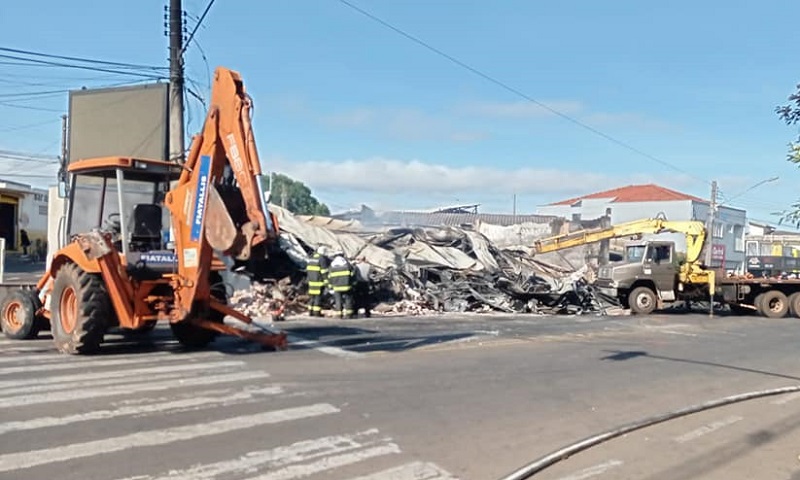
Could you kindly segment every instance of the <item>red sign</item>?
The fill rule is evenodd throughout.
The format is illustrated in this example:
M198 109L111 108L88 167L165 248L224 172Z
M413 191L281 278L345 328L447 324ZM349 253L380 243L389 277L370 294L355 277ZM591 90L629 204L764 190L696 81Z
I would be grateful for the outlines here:
M716 260L724 264L725 260L725 245L714 244L712 246L712 250L711 254L712 260Z

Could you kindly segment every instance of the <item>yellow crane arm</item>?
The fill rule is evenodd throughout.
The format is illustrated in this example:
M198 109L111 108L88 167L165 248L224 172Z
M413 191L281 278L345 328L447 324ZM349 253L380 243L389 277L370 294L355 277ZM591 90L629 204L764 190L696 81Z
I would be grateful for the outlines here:
M706 231L703 223L695 221L671 221L659 218L638 220L619 224L606 228L587 229L541 239L536 241L533 248L535 253L546 253L597 242L608 239L636 236L647 234L670 233L682 233L686 235L687 251L686 262L690 264L696 263L701 254L706 237Z

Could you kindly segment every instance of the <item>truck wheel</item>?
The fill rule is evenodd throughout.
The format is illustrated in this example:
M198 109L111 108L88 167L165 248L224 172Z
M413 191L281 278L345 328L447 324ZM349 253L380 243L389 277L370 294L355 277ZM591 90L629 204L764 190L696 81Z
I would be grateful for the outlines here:
M788 298L789 302L789 310L791 315L797 318L800 318L800 292L792 293Z
M763 295L760 300L759 311L762 315L768 318L780 318L785 317L789 309L789 301L786 295L780 291L776 290L771 290L761 294Z
M657 300L655 293L649 287L638 287L633 290L629 296L629 302L632 313L645 315L653 312L656 308Z
M109 298L100 276L96 274L88 274L73 264L66 264L57 271L53 284L51 315L51 331L57 349L63 353L76 354L87 354L96 352L102 342L107 326L107 320L111 314Z
M189 349L197 349L205 347L215 339L218 333L212 330L206 329L190 322L191 316L182 321L169 323L173 334L180 344ZM211 295L217 300L227 304L227 292L221 276L216 272L212 272L210 280L211 286ZM212 309L207 319L216 323L223 323L224 315Z
M0 328L9 339L31 339L37 337L40 329L41 323L36 317L36 312L41 306L39 299L34 291L18 290L12 292L5 298L0 307Z

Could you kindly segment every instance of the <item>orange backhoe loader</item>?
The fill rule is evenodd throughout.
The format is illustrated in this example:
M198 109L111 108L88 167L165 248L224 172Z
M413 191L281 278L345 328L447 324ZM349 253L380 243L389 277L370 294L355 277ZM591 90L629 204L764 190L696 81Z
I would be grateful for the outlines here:
M250 120L252 104L238 73L224 68L216 68L209 110L201 134L195 135L185 164L145 159L113 157L77 160L68 165L69 195L63 224L69 243L53 254L49 267L34 289L14 291L0 306L2 329L11 338L31 338L49 323L57 349L68 354L96 352L110 327L139 331L151 329L159 319L168 321L177 340L187 347L203 347L221 333L248 338L276 348L285 348L287 336L251 326L239 328L223 322L226 315L252 325L252 319L226 305L227 291L220 272L226 269L222 256L242 265L265 256L278 234L277 220L268 210L264 192L265 187Z

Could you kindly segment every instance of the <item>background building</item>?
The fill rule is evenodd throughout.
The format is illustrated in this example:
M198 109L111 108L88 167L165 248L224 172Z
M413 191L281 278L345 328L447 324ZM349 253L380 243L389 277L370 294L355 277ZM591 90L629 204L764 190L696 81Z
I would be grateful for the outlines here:
M786 275L800 275L800 232L781 230L765 224L756 222L749 222L745 248L746 252L746 270L756 276L764 276L768 277Z
M47 241L48 218L48 194L47 190L35 188L29 185L0 179L0 237L6 238L6 250L21 250L20 241L20 230L25 229L33 246L37 239L43 243Z
M538 208L537 214L562 216L575 223L583 219L592 219L605 215L609 210L612 225L620 223L654 217L662 213L668 220L681 221L695 220L706 222L709 210L709 201L653 184L627 186L568 199ZM711 233L712 266L742 272L745 268L745 241L746 211L725 206L719 206L716 212L714 226ZM661 234L659 238L675 241L677 251L686 251L685 237L681 234Z

